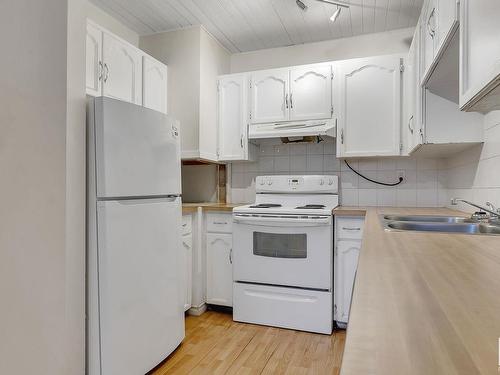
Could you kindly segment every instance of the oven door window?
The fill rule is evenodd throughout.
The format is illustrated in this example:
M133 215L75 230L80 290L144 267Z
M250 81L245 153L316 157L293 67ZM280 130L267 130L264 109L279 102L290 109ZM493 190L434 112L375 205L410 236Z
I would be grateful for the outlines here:
M253 255L277 258L307 258L307 234L281 234L257 232L253 232Z

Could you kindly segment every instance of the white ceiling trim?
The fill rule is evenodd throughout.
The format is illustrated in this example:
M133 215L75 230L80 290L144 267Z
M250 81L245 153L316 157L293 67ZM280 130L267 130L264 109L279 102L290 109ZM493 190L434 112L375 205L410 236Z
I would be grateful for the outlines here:
M410 27L416 25L423 0L365 0L345 1L351 4L350 8L342 10L336 22L332 23L329 19L337 7L312 0L302 0L308 7L307 11L303 11L295 4L295 0L89 0L141 35L181 29L201 24L227 49L233 53L300 44Z

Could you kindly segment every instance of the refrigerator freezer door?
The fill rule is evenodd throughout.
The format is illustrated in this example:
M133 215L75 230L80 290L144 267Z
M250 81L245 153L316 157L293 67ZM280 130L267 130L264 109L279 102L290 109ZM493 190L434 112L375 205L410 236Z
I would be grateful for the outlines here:
M159 112L136 105L109 98L100 97L95 99L94 131L95 137L97 192L97 197L137 197L167 195L179 195L181 190L180 173L180 148L178 128L175 121L168 116Z
M178 269L178 253L182 247L180 234L181 222L181 198L108 201L97 202L100 324L101 340L101 374L137 375L146 373L164 359L177 347L184 337L184 320L183 297L179 293L180 276Z

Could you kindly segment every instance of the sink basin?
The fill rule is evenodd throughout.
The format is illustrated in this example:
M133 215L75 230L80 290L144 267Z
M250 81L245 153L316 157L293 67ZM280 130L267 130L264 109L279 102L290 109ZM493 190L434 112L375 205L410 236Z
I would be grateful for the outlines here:
M469 218L462 217L448 216L442 216L420 215L383 215L384 220L392 221L415 222L440 223L473 223L474 221Z
M440 232L454 233L477 234L500 234L500 226L485 223L447 222L434 222L400 221L390 221L386 223L386 228L390 229L408 231L417 231Z

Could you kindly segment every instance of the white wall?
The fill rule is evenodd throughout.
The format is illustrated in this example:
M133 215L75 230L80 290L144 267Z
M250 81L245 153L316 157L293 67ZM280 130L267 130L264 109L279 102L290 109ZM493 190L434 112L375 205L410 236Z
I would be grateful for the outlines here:
M276 48L233 54L231 57L231 72L235 73L240 72L322 62L388 54L403 53L408 52L415 28L405 28L381 33L377 33L313 43L303 44L286 47Z
M217 160L217 156L215 152L218 140L217 137L218 132L217 119L217 80L219 75L226 74L230 72L230 53L210 34L204 28L200 28L200 129L199 139L200 143L200 157L206 159L213 160Z
M240 203L254 202L255 196L255 176L260 175L289 174L330 174L339 176L340 184L340 196L341 204L347 206L389 206L412 207L433 207L445 205L447 195L439 174L440 160L432 159L416 159L408 157L348 160L351 166L369 178L385 182L397 182L397 171L404 171L407 181L396 187L387 187L374 184L359 177L347 168L345 164L335 156L335 143L331 142L315 144L295 144L283 145L277 141L269 140L261 143L259 162L253 163L233 163L229 190L231 202Z
M217 91L216 84L217 76L229 72L230 66L230 55L201 25L190 28L140 37L140 48L157 59L168 65L169 72L168 77L168 112L180 121L181 133L181 150L183 159L203 159L216 160L217 124Z
M194 27L186 29L144 36L140 38L140 48L157 59L168 65L168 112L180 121L181 131L181 147L183 154L198 153L199 126L200 78L200 27Z
M83 19L79 0L46 0L42 2L23 0L0 2L0 40L5 52L0 60L0 70L9 74L0 74L0 167L2 178L0 193L3 198L0 219L0 295L2 302L0 325L0 374L84 374L84 350L84 300L83 227L81 205L84 199L80 182L84 174L82 159L82 129L85 119L83 110L72 105L82 100L85 69L78 69L79 63L67 69L66 65L84 57ZM74 30L68 33L68 22Z
M95 22L99 25L107 29L118 36L124 39L135 46L139 46L139 35L134 31L126 26L118 20L113 17L104 11L100 8L86 0L81 0L84 1L84 6L83 10L88 18Z
M448 198L459 197L484 205L487 200L491 202L498 207L500 207L500 111L494 111L486 115L484 119L484 144L479 146L474 147L446 160L445 168L443 172L448 190ZM457 207L465 211L472 212L477 210L467 205L461 204Z
M183 202L217 202L217 169L216 165L211 164L209 165L182 165L182 198Z

